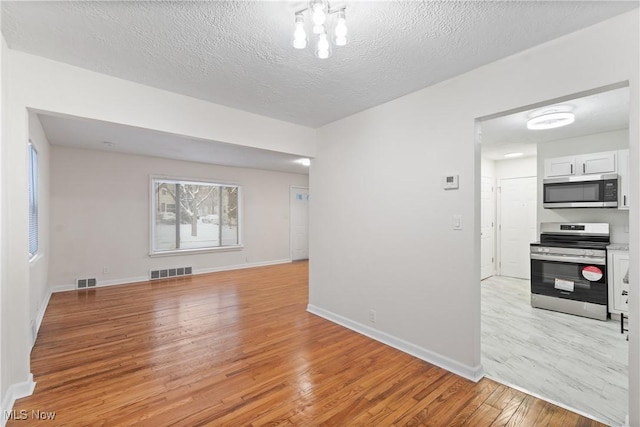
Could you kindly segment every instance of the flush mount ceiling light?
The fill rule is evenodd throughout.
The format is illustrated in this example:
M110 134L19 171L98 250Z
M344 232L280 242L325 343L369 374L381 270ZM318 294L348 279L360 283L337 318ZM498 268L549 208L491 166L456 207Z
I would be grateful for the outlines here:
M292 43L293 47L297 49L306 49L308 42L307 32L305 28L305 13L310 16L312 33L317 36L315 51L316 58L324 59L329 58L332 53L330 38L336 46L343 46L347 44L347 31L345 11L346 7L342 7L337 9L332 9L327 0L312 0L308 7L295 13L295 28ZM327 29L328 25L328 21L333 21L333 26L332 37L330 37Z
M514 153L509 153L504 155L503 157L508 158L514 158L519 157L524 155L524 153L520 152L512 152Z
M310 166L310 159L308 158L301 158L303 159L299 159L297 162L303 165L304 166Z
M527 128L531 130L553 129L571 124L575 121L575 115L570 112L563 112L553 111L555 112L550 112L530 118L527 122Z

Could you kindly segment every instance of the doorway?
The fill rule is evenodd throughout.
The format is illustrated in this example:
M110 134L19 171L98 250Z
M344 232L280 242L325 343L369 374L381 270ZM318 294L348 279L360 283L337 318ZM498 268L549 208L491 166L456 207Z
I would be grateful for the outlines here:
M495 115L479 121L482 170L477 176L481 189L488 174L495 177L497 185L496 221L497 227L496 275L481 281L481 357L486 376L610 425L622 425L628 410L628 345L617 320L601 321L530 307L529 243L537 240L537 225L542 222L606 222L612 225L611 242L628 239L628 212L616 209L544 209L540 201L545 159L610 151L622 152L629 147L629 89L624 83ZM528 118L541 110L553 108L558 105L572 108L583 115L579 126L563 128L536 133L527 133L525 124ZM536 156L533 165L525 166L525 158ZM480 260L483 267L487 255L482 253ZM491 174L486 173L486 164L491 164ZM503 161L505 153L512 157L508 162ZM487 199L481 191L480 199L483 204ZM481 206L480 213L484 216L488 210ZM481 230L487 220L481 218ZM494 156L491 162L487 161L488 154ZM521 156L519 162L512 159L517 155ZM481 268L482 279L486 272Z
M307 187L302 187L292 186L290 189L290 255L292 261L309 259L308 244L308 224L309 190Z

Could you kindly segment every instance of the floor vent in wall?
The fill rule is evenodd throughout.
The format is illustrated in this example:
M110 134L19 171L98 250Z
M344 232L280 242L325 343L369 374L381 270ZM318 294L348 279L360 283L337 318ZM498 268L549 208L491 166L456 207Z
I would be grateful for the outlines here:
M97 283L97 279L95 278L88 278L84 279L78 279L77 282L77 288L80 289L91 288L96 287Z
M163 279L166 278L183 276L192 274L192 267L181 267L177 268L170 268L150 271L150 279L153 280Z

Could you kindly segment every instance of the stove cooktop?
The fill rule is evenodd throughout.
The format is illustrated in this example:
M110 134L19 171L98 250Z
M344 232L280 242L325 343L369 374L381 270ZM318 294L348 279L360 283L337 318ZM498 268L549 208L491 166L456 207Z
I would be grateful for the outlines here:
M604 250L609 244L609 242L588 242L584 241L576 242L542 242L538 241L530 244L532 246L557 247L561 247L583 249L600 249Z

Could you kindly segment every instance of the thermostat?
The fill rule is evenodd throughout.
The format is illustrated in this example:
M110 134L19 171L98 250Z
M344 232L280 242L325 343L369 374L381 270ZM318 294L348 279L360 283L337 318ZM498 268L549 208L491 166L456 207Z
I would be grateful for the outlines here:
M444 189L458 189L459 187L459 175L449 175L444 177L443 186Z

